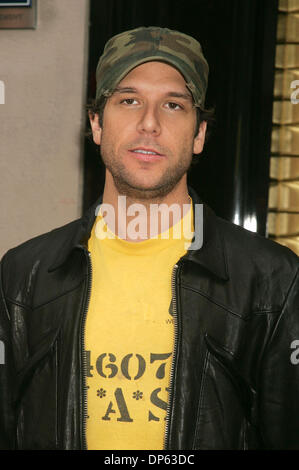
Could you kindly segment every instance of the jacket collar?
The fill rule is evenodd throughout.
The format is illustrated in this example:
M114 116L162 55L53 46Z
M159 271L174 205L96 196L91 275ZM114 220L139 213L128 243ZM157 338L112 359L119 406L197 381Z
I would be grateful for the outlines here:
M72 234L68 234L67 238L60 248L57 256L55 262L50 265L48 272L53 272L64 264L68 258L70 254L74 249L83 248L87 249L87 245L91 232L94 223L96 218L97 208L102 202L102 194L99 199L89 208L81 218L76 220L72 223L74 226L72 232Z
M220 232L219 227L218 218L210 207L202 202L195 191L190 187L188 187L189 195L191 196L193 204L193 212L195 215L195 204L203 204L203 243L201 248L197 250L189 250L185 256L185 258L194 262L200 265L218 277L224 280L228 280L229 278L226 257L226 253L224 241Z
M189 250L184 258L200 265L218 277L227 281L229 277L227 268L225 248L223 239L219 230L219 224L217 224L217 217L213 211L207 205L202 202L195 191L191 187L187 187L193 203L193 210L195 215L195 204L203 204L203 244L201 248L197 250ZM50 267L48 271L51 272L57 269L64 264L73 249L87 247L87 243L96 217L96 210L102 201L102 195L88 210L82 217L73 223L75 227L72 236L68 238L65 244L61 248L55 262Z

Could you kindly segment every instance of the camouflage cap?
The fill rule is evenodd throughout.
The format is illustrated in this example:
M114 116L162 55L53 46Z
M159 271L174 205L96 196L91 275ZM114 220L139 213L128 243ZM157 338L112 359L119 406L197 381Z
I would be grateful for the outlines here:
M111 38L106 44L102 55L99 60L96 72L97 87L96 94L96 99L103 95L110 96L117 85L133 68L143 63L151 61L162 61L171 65L180 71L186 81L186 85L192 94L194 100L194 104L199 107L204 107L205 96L207 87L209 66L203 54L201 46L197 40L183 33L166 28L154 27L139 27L139 28L121 33Z

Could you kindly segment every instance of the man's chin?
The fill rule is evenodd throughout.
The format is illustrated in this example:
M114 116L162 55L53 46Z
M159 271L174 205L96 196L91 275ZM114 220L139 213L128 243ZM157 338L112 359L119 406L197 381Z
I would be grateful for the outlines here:
M119 194L133 199L140 200L149 200L160 199L164 197L172 191L176 185L172 183L160 184L138 183L131 184L124 181L120 181L116 179L114 179L115 186Z

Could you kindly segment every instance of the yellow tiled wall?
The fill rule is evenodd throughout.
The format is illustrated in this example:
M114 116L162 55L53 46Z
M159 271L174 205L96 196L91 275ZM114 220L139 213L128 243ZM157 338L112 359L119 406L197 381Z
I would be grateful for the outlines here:
M268 230L269 237L282 244L287 246L299 255L299 0L279 0L279 7L275 69L275 79L273 113L273 125L271 151L270 175L271 179L269 195Z

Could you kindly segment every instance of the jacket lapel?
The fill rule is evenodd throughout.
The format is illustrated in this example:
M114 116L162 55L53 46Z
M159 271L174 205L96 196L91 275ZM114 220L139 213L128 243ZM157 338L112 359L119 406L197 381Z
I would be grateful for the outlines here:
M203 204L203 244L201 248L197 250L189 250L186 256L186 259L190 260L202 266L218 277L224 280L229 280L224 241L222 235L219 231L219 224L217 224L217 217L210 207L205 204ZM196 214L195 208L195 204L202 204L202 202L194 190L189 187L189 193L192 199L193 205L193 213Z

